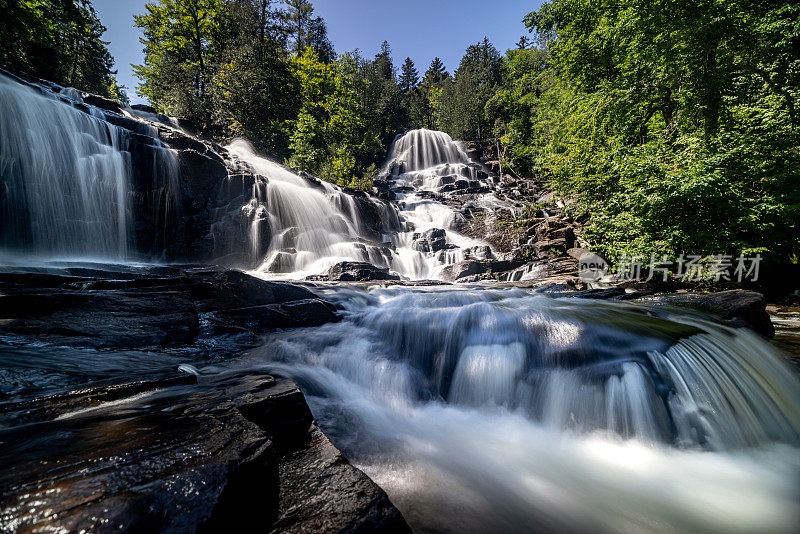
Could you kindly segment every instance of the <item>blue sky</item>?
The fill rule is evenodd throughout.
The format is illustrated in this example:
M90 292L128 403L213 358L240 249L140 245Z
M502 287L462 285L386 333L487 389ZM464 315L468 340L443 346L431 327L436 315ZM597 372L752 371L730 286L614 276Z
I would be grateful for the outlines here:
M467 46L488 37L501 52L513 46L526 31L522 23L522 16L538 8L542 1L534 0L429 0L314 0L315 14L323 17L328 25L329 35L338 53L359 48L365 57L371 57L377 52L383 40L389 40L397 66L408 56L413 59L422 74L434 56L439 56L451 72L456 67ZM121 83L127 87L133 103L144 101L134 94L137 82L129 65L142 62L140 31L133 26L133 14L143 13L146 0L93 0L103 24L109 29L104 36L115 59Z

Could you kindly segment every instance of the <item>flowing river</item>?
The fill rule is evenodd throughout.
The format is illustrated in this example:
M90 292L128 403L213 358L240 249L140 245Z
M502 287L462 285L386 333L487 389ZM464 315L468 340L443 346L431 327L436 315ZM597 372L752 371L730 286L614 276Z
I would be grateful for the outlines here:
M385 288L362 291L334 288L328 296L346 309L344 323L270 336L265 345L234 365L250 366L292 377L305 390L319 424L345 454L383 487L418 532L794 532L798 517L800 385L779 354L756 334L726 327L674 310L652 310L627 304L556 299L522 290Z

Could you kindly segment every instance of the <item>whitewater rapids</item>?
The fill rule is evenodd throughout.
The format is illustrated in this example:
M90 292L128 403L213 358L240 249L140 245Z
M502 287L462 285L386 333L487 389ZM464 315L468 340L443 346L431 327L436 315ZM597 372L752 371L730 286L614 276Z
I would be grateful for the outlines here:
M326 295L343 309L343 323L278 334L236 366L254 367L293 378L301 385L323 430L348 457L383 487L417 532L795 532L798 516L800 461L800 382L773 348L750 331L732 329L678 310L652 310L632 304L555 299L523 290L476 290L385 288L365 292L337 288Z

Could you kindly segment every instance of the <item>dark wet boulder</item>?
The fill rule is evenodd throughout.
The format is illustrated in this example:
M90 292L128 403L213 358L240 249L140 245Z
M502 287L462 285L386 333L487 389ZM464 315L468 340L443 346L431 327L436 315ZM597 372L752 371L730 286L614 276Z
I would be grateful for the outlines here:
M2 524L16 531L177 532L257 531L306 532L409 532L408 526L382 490L345 459L316 427L300 390L292 382L257 373L227 373L209 377L142 380L110 386L91 386L60 396L43 396L3 405L0 462L0 487L4 488L0 509ZM26 421L14 421L15 411L31 414Z
M33 337L40 341L75 346L118 348L160 347L189 345L202 338L233 332L249 332L252 336L273 329L318 325L340 320L333 307L306 288L295 284L265 281L236 270L188 269L155 269L154 273L124 272L105 273L77 269L73 274L13 273L0 274L0 331Z
M449 281L461 281L466 278L487 273L490 268L490 263L486 261L472 259L468 259L446 267L443 271L443 277Z
M444 250L448 248L448 244L445 237L441 237L430 240L430 252L436 252Z
M411 248L416 251L420 252L425 253L431 252L431 244L427 239L423 238L416 238L412 243Z
M736 326L746 326L766 337L770 338L774 336L775 330L766 308L766 298L760 293L746 290L736 289L713 293L684 293L662 294L643 297L639 302L662 304L693 308L706 312L727 321Z
M476 259L480 260L485 259L491 259L493 256L493 254L490 246L486 245L480 245L464 249L464 253L465 259Z
M401 278L397 274L390 272L388 268L380 268L366 262L340 262L330 268L327 277L331 281L363 281L398 280Z
M419 247L414 249L424 252L437 252L448 248L446 238L446 232L444 229L434 228L435 229L430 229L421 234L421 238L418 240L420 244Z
M626 293L625 289L618 287L612 287L610 288L596 288L580 292L575 295L577 298L603 300L607 300L624 296Z
M113 112L118 114L122 114L121 106L119 101L93 94L84 94L83 101L87 104L91 105L104 110Z
M437 228L436 228L425 231L422 235L429 240L446 237L446 231L443 229Z
M199 310L208 310L231 309L272 304L281 304L286 302L318 298L315 294L305 287L290 283L266 281L238 270L223 270L198 269L187 272L187 280L191 287L193 298L197 301Z
M338 322L340 318L332 305L317 298L278 304L272 304L210 311L205 319L212 322L216 333L237 331L244 328L254 332L262 332L275 329L316 326L331 322Z

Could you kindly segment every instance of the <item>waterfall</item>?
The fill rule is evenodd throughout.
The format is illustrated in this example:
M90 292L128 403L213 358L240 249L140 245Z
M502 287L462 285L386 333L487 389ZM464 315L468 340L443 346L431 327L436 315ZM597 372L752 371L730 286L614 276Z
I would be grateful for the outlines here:
M482 171L479 165L471 161L461 146L444 133L425 130L415 130L398 137L393 144L381 178L391 182L397 201L390 205L364 195L360 196L344 192L341 188L292 171L270 160L256 155L247 141L239 140L227 147L230 153L250 166L257 174L249 200L242 208L249 230L249 251L262 275L298 279L326 273L331 266L342 261L367 262L379 267L388 268L411 280L440 278L443 267L464 260L466 248L488 249L488 243L460 235L455 229L458 215L453 208L439 201L425 198L425 194L462 181L469 186L488 188L488 184L480 179ZM419 247L419 241L432 232L436 232L438 246L434 249Z
M454 141L449 135L443 132L424 129L416 129L396 137L391 146L388 160L384 165L384 170L389 170L396 175L426 171L431 171L441 167L450 169L456 173L467 177L475 174L464 170L474 171L479 169L478 165L470 160L462 144Z
M395 287L364 292L333 288L328 295L345 314L344 323L280 334L237 365L264 369L294 378L309 396L315 416L337 446L385 488L413 524L427 531L586 531L750 531L791 532L796 525L800 463L800 380L770 345L748 330L737 330L676 311L644 308L634 304L550 298L524 289L495 290L413 289Z
M491 249L485 241L462 235L455 229L461 215L453 208L430 194L440 195L458 191L485 192L473 204L479 207L497 207L498 200L486 191L491 191L491 184L487 181L488 176L479 164L470 160L462 145L443 132L420 129L398 136L393 142L389 156L383 167L383 173L393 184L402 218L406 223L407 230L392 237L398 253L394 265L397 271L412 279L440 279L445 267L465 259L467 251ZM440 232L445 238L443 246L433 251L429 239L420 244L419 240L432 232Z
M326 273L331 266L342 261L368 262L379 267L390 267L392 252L384 241L399 224L394 208L365 195L359 196L345 192L340 188L308 176L302 176L268 159L256 155L251 146L244 140L237 140L227 148L232 155L245 162L257 173L249 202L241 208L249 223L249 248L252 257L261 258L258 270L266 274L294 278Z
M131 140L131 132L107 120L107 112L83 103L79 91L63 89L58 94L48 87L22 83L0 72L0 211L0 247L6 256L16 255L46 258L93 258L118 261L128 260L138 252L131 234L133 203L132 179L136 173L128 147ZM175 155L153 139L157 153L152 170L141 170L155 182L174 181L160 188L174 190L177 167ZM162 199L148 197L142 210L152 212ZM174 200L167 199L162 210L175 209ZM141 124L141 128L154 137L156 130Z

